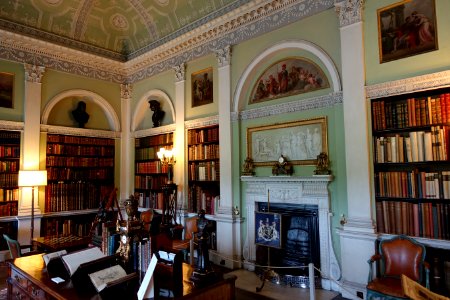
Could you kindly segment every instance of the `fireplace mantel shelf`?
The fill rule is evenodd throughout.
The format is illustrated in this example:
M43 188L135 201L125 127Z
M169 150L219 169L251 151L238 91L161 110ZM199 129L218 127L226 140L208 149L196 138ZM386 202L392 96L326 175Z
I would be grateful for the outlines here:
M326 182L330 182L334 179L333 175L314 175L312 176L265 176L267 177L261 176L241 176L241 181L246 182L321 182L325 181Z

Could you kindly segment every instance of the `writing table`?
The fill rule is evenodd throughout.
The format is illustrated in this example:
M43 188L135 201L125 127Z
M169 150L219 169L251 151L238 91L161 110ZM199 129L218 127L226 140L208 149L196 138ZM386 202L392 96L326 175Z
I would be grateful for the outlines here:
M53 252L61 250L66 250L69 252L76 250L82 249L87 247L91 241L91 237L81 237L73 235L55 235L51 236L39 237L33 239L33 246L36 246L37 249L46 252Z

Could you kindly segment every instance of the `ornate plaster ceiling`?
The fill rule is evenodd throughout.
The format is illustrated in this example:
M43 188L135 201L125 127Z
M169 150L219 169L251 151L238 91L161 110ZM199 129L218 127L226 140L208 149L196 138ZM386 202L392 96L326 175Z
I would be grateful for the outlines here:
M1 0L0 5L0 28L60 44L85 51L124 61L161 45L193 29L225 14L250 1L248 0Z

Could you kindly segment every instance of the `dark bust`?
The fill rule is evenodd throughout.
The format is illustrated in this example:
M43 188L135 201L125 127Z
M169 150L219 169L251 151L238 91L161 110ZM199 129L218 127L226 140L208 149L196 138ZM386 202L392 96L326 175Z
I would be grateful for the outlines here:
M83 101L79 101L76 109L72 111L72 114L75 120L78 124L79 129L80 128L84 128L85 125L88 121L90 116L89 115L86 111L86 103Z
M149 100L150 109L153 111L152 119L153 123L153 127L159 127L164 116L165 112L161 110L160 105L160 103L156 100Z

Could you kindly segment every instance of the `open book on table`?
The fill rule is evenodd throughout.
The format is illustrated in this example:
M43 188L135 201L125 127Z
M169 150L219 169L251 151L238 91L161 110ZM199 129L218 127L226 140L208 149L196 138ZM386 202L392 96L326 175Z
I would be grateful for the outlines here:
M67 253L67 251L65 250L62 250L58 251L50 253L43 255L43 259L45 263L46 266L48 266L49 262L55 259L59 258L63 255L66 255Z
M61 256L61 258L70 276L74 274L81 264L82 264L106 257L106 255L97 247L89 248L74 252Z
M114 265L114 266L94 272L94 273L89 274L90 279L97 291L98 292L100 292L110 284L127 276L127 274L123 267L119 265Z

